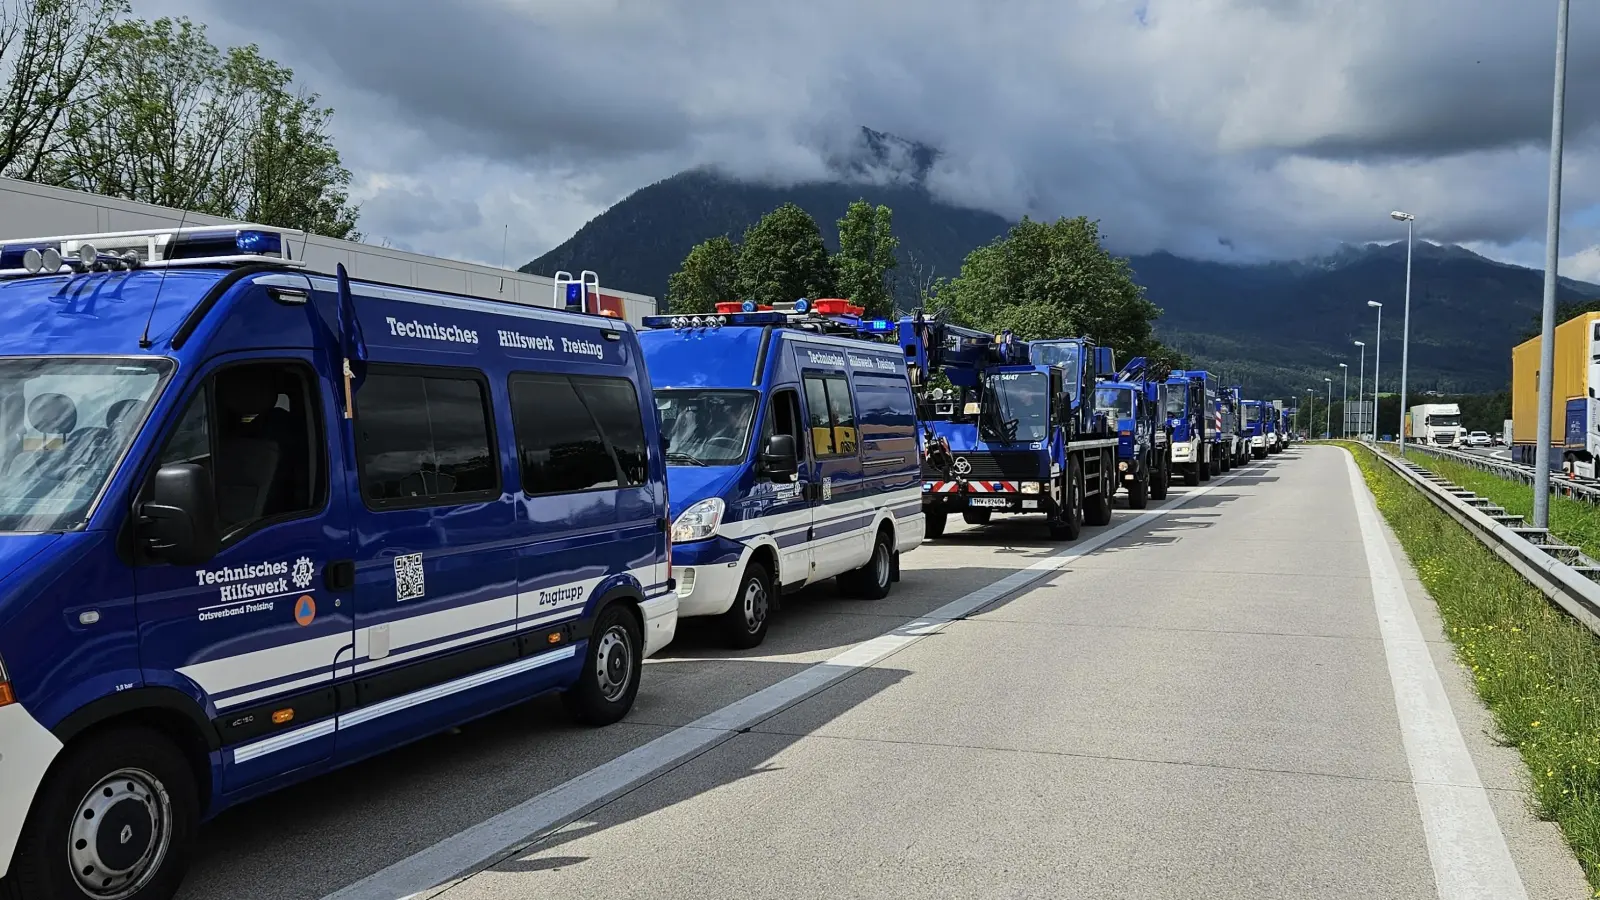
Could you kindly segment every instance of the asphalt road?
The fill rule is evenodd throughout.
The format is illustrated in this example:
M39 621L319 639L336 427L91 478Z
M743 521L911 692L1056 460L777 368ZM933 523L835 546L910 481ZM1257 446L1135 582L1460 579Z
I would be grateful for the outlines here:
M820 587L788 603L760 649L732 654L691 622L647 670L635 710L623 723L594 731L568 725L557 704L543 699L234 810L208 826L183 898L386 900L438 896L456 900L538 897L941 898L1575 898L1588 896L1580 870L1554 828L1528 815L1521 760L1489 738L1490 723L1442 638L1433 606L1354 481L1344 450L1301 447L1135 513L1119 508L1113 524L1069 545L1046 542L1041 524L1022 518L952 533L904 557L902 581L885 601L848 600Z

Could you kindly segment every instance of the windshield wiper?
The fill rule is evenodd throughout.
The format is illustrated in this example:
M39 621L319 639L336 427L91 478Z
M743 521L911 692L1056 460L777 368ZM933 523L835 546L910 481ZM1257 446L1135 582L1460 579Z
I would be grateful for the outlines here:
M694 465L705 467L710 465L689 453L679 451L669 451L666 455L667 462L681 461L687 462Z

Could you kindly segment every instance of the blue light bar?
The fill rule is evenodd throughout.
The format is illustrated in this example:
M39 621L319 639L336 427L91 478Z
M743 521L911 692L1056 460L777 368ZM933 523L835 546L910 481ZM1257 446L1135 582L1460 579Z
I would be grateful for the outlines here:
M657 329L671 328L676 330L703 331L722 327L783 325L787 323L787 315L777 311L759 311L718 315L687 315L675 314L644 316L641 321L644 328Z
M50 243L41 244L19 243L0 246L0 269L19 269L24 267L24 255L30 249L37 249L41 251L48 249L59 249L59 245Z
M248 230L238 232L236 239L236 247L243 253L282 253L282 237L280 233Z
M861 327L862 330L874 333L888 333L893 332L896 328L896 323L890 320L883 319L862 320Z

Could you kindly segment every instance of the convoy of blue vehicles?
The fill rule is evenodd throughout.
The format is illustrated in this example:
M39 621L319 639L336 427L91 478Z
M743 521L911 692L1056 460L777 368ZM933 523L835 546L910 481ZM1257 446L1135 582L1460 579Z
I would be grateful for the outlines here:
M1086 338L1016 341L921 314L876 320L844 300L720 304L713 315L647 317L643 329L588 311L598 276L557 273L555 310L307 271L282 230L246 224L0 242L0 892L0 897L150 900L175 894L199 823L230 806L548 692L580 723L609 725L631 709L645 660L673 640L680 618L710 617L732 647L759 645L783 597L831 578L849 596L883 598L899 579L901 555L944 533L949 514L980 526L997 514L1037 515L1057 541L1109 522L1118 490L1134 510L1164 498L1174 478L1192 485L1288 445L1282 412L1203 371L1169 371L1140 357L1117 369L1111 349Z

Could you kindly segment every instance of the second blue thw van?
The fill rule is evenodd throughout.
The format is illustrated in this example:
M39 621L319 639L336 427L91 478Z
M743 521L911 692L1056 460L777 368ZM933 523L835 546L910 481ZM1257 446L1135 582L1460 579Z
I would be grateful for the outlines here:
M726 311L716 315L647 317L640 337L667 445L674 564L680 616L720 616L731 645L748 648L762 642L779 595L836 576L846 593L871 598L886 596L899 573L899 555L918 546L923 538L919 443L912 395L899 346L874 339L879 334L893 340L892 321L859 319L859 310L838 301L820 300L793 310Z

